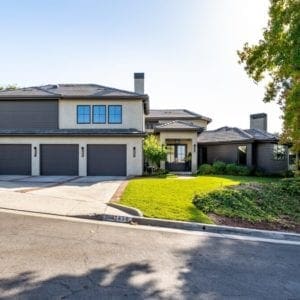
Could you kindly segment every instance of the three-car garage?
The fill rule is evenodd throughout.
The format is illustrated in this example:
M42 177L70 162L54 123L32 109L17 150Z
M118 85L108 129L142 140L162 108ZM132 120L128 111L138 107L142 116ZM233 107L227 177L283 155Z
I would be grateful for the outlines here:
M36 146L36 144L0 144L0 175L22 175L73 176L124 176L128 175L127 168L127 152L128 144L92 144L72 143L68 144L60 143L41 143Z

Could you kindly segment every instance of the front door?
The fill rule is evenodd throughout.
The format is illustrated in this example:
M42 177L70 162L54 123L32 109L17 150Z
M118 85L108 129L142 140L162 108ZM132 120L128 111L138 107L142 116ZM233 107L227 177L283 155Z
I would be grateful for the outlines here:
M191 170L190 163L187 159L187 145L185 144L177 144L173 145L169 144L168 146L167 144L167 156L166 169L170 171L189 171Z

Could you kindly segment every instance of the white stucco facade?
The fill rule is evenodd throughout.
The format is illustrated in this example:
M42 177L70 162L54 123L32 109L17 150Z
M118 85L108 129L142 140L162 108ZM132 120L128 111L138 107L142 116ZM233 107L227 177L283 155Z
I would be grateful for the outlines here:
M145 131L144 108L143 100L99 100L81 99L71 100L59 100L59 105L58 109L59 113L59 128L62 129L126 129L133 128L141 131ZM108 105L122 105L122 124L109 124L107 119L106 124L93 124L92 122L89 124L77 124L77 105L90 105L91 107L94 105L106 105L108 111Z

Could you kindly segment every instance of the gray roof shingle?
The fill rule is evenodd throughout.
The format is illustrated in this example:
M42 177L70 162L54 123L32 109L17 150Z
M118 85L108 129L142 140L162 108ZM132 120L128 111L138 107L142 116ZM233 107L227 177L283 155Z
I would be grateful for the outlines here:
M201 127L197 126L190 123L178 120L173 120L175 121L172 121L157 125L154 127L154 131L158 132L161 131L195 131L200 132L204 129Z
M278 141L278 138L274 135L264 131L257 129L250 129L244 130L239 128L233 127L221 127L221 128L214 130L207 131L203 131L198 137L198 143L204 144L217 143L241 142L252 142L257 140L260 141Z
M187 120L194 119L202 119L208 121L206 122L211 122L211 119L207 117L201 115L190 111L185 109L151 109L149 114L146 119L155 119L174 120L178 120L189 119Z

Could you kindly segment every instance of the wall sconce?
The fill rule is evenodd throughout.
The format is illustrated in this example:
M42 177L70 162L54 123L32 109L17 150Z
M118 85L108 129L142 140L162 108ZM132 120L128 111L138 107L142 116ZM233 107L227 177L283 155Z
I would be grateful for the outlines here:
M35 145L34 150L34 157L37 157L37 147Z
M133 156L135 159L136 155L136 147L133 147Z
M82 145L81 150L81 157L84 157L84 147Z
M196 144L193 145L194 151L195 153L196 151Z

